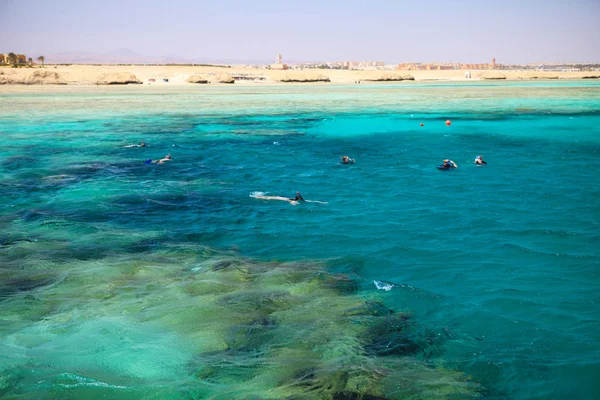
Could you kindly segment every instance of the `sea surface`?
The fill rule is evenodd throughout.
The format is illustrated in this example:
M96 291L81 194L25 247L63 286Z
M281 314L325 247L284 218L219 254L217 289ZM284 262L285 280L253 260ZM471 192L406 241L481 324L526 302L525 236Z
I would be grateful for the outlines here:
M413 83L392 85L0 88L0 397L8 399L461 399L600 399L600 81L571 82ZM257 195L294 197L297 190L310 202L291 203L252 197ZM447 172L436 169L443 159L454 159L459 168ZM357 160L352 166L339 164L343 154ZM173 160L162 164L144 163L169 155ZM476 155L484 156L486 166L473 165ZM124 147L144 141L147 147Z

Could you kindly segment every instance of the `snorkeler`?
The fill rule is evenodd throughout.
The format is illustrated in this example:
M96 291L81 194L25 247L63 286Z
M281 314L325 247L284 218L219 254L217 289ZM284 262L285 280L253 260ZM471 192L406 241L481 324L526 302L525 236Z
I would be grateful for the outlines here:
M163 158L159 160L154 160L150 159L144 162L144 164L161 164L171 160L171 155L169 154Z
M438 169L447 169L458 168L457 164L451 160L447 159L445 159L442 165L438 166Z
M487 162L483 160L482 155L478 155L480 156L477 156L474 162L475 164L482 165L487 164Z
M125 148L142 147L144 147L146 146L145 142L141 142L141 144L137 144L127 145L123 147Z
M312 203L325 204L329 203L325 202L314 200L305 200L300 193L301 192L296 192L295 198L290 198L279 196L266 196L261 192L254 192L249 196L256 199L271 200L276 200L285 201L295 206L302 202Z
M167 161L171 161L171 156L169 153L168 155L161 159L156 162L159 164L161 164Z
M458 168L457 164L454 161L446 159L444 162L443 166L446 168Z
M296 197L292 199L289 200L293 201L297 201L296 202L300 201L304 201L304 199L300 193L301 192L296 192Z
M341 159L341 163L344 164L351 164L355 163L355 160L350 158L347 156L342 156Z

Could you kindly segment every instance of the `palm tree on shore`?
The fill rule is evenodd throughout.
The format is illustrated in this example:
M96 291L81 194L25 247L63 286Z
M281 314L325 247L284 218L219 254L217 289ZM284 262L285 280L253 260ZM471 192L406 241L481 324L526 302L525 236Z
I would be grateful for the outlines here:
M16 67L18 59L15 53L14 52L10 52L9 54L8 52L8 57L9 63L14 64L12 65Z
M45 57L43 56L39 56L37 59L37 61L41 62L43 67L44 65Z
M31 67L33 63L33 60L30 56L28 59L28 63Z

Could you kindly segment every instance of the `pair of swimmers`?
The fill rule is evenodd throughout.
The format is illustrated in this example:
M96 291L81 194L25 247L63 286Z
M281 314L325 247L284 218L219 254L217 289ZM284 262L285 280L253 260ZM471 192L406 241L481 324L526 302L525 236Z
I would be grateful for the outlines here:
M439 166L440 169L447 169L458 168L457 164L454 161L447 159L445 160L444 160L442 165ZM477 156L474 162L474 164L479 165L486 165L487 163L488 162L484 161L482 155L478 155L480 156Z
M327 204L326 202L306 200L302 197L301 193L297 191L295 198L289 198L281 196L267 196L260 194L252 194L251 197L259 199L268 200L277 200L284 201L288 202L293 205L297 205L301 202L312 202L316 203ZM350 158L347 156L341 156L341 164L351 164L355 163L355 160Z
M162 164L168 161L171 161L172 159L170 154L167 154L166 156L161 159L157 160L155 160L149 159L144 162L144 164ZM125 148L142 147L146 147L146 146L145 142L141 142L140 144L137 144L127 145L123 147Z

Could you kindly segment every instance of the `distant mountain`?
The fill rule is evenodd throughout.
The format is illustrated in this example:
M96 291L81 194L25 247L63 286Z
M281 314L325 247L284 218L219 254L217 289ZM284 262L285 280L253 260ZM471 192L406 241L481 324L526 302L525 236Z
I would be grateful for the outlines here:
M234 64L270 64L271 62L263 60L246 60L223 58L224 59L198 58L187 59L176 55L154 56L143 56L128 48L123 48L105 53L89 52L68 52L46 55L46 64L147 64L225 64L229 65Z
M122 48L104 54L104 56L111 57L117 57L128 58L126 57L136 58L143 57L132 50L127 48Z

